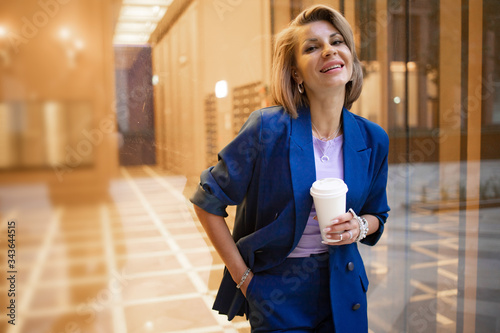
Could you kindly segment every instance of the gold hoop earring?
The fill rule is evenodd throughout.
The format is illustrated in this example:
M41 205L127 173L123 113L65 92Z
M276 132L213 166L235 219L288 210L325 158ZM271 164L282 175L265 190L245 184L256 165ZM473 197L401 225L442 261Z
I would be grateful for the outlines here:
M303 94L304 92L304 87L302 83L298 84L298 90L300 94Z

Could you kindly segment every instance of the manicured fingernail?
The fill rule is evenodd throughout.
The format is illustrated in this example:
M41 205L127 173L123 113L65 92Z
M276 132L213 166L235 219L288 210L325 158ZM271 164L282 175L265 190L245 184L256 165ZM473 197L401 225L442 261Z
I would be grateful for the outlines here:
M327 228L323 229L323 233L324 232L327 233L325 232L330 232L330 228Z
M335 224L339 222L339 221L340 220L336 219L331 222L334 224Z

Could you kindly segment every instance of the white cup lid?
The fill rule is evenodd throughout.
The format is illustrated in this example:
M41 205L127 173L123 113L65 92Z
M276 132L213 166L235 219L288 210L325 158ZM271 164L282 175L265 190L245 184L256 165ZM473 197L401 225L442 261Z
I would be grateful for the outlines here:
M315 181L311 187L310 192L311 196L322 197L336 197L345 194L348 190L347 186L342 179L336 178L326 178Z

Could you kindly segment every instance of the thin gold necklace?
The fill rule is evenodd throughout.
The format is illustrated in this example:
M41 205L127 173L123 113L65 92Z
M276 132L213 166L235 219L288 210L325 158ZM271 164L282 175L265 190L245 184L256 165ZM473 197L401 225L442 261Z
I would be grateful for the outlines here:
M329 143L330 138L331 138L335 139L341 127L341 122L339 122L339 125L336 131L331 135L326 138L319 138L319 140L328 143L324 151L319 144L318 147L320 150L322 155L320 159L322 161L321 162L325 163L329 161L329 157L326 154L326 153L330 147L330 141ZM321 135L312 121L311 122L311 123L313 127L319 136L321 137Z
M323 138L321 138L321 134L320 133L312 121L311 122L311 123L313 127L317 133L319 137L320 140L324 141L328 141L333 136L334 139L340 130L341 126L341 122L339 122L339 124L335 132L331 135L327 137Z

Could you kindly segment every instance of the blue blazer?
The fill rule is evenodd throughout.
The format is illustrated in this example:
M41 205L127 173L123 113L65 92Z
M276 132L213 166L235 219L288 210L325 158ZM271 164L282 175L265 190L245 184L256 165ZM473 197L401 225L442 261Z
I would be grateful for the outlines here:
M225 209L228 205L238 205L233 232L233 237L244 260L255 274L280 264L296 246L305 228L312 204L312 198L309 192L312 183L316 180L310 111L306 107L299 109L299 118L293 119L281 107L277 106L253 112L235 139L220 152L218 164L202 172L199 188L191 198L192 203L215 215L227 216ZM375 215L380 221L379 230L365 238L362 242L369 245L376 244L383 232L389 209L386 196L387 173L388 169L387 159L389 142L387 133L379 126L344 109L342 115L344 138L344 180L348 187L345 209L352 208L358 213ZM340 246L330 246L330 273L332 311L337 332L368 331L366 303L366 293L368 281L363 263L357 248L357 243ZM223 314L227 314L230 321L235 315L248 314L246 300L226 269L213 308Z

